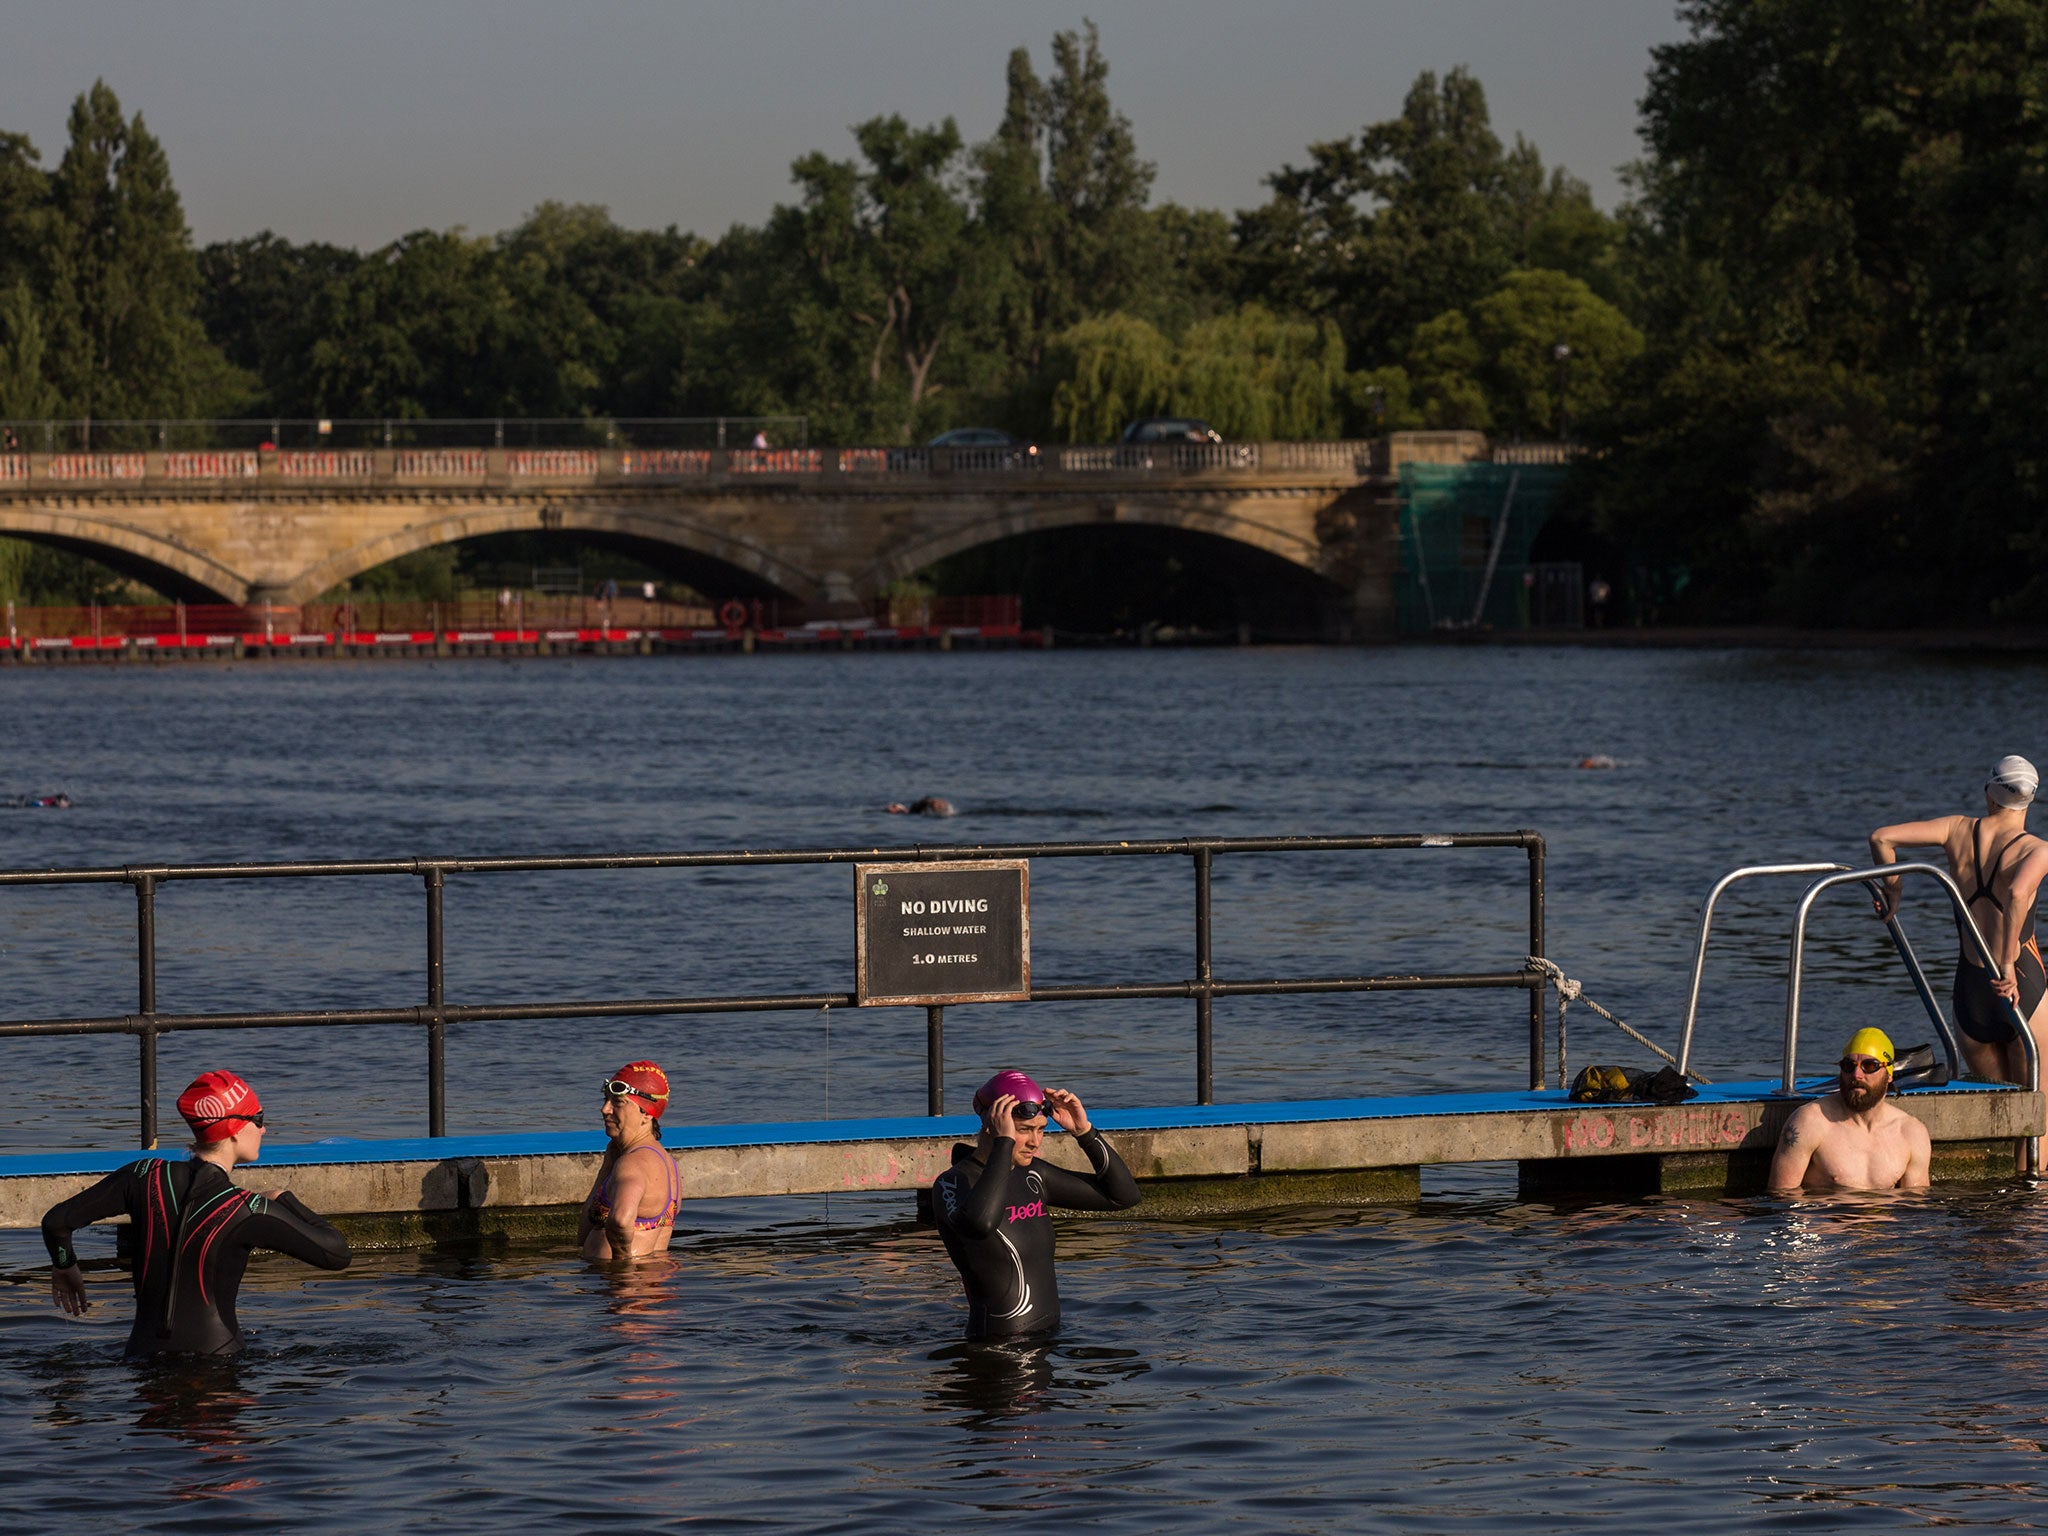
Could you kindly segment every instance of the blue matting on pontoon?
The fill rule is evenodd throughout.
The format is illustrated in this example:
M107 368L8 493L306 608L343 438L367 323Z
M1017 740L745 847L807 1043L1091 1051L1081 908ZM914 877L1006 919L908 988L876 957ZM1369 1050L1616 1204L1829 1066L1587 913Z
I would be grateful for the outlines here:
M1098 1111L1090 1117L1105 1132L1428 1117L1437 1118L1572 1108L1563 1089L1529 1091L1437 1094ZM513 1132L433 1138L373 1139L330 1138L310 1143L265 1146L260 1165L281 1167L376 1162L437 1162L456 1158L596 1154L607 1145L602 1131ZM665 1127L662 1144L670 1150L920 1140L935 1137L972 1138L979 1124L972 1114ZM151 1153L139 1150L77 1151L0 1156L0 1178L110 1172L142 1156L182 1156L176 1145ZM1779 1098L1777 1079L1702 1085L1690 1105L1744 1103ZM1960 1082L1937 1089L1906 1089L1913 1094L1953 1092L2018 1092L2012 1085ZM1832 1078L1799 1085L1807 1096L1816 1096L1833 1084Z

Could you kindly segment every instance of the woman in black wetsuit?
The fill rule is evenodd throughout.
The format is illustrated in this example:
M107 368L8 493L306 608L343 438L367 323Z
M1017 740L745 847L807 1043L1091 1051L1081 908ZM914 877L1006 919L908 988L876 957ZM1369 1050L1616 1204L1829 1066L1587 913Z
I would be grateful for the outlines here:
M177 1105L196 1137L190 1160L178 1163L148 1157L130 1164L50 1210L42 1219L43 1238L51 1257L53 1301L68 1314L79 1315L89 1308L73 1242L74 1228L126 1212L135 1236L136 1316L125 1350L128 1355L238 1353L244 1345L234 1306L248 1255L255 1248L271 1249L333 1271L350 1263L349 1247L339 1233L285 1190L256 1195L233 1186L228 1175L237 1164L257 1160L264 1130L263 1110L252 1088L231 1072L208 1072L188 1086Z
M968 1338L993 1338L1044 1332L1056 1326L1061 1315L1054 1266L1054 1232L1049 1209L1120 1210L1136 1207L1140 1198L1134 1179L1115 1151L1091 1124L1078 1096L1063 1090L1043 1090L1021 1071L1004 1070L981 1087L974 1101L983 1123L975 1145L956 1144L951 1167L933 1182L933 1205L942 1238L960 1274L969 1301ZM1037 1160L1048 1116L1072 1134L1091 1164L1091 1174L1078 1174Z
M2048 1034L2048 976L2035 932L2035 902L2048 868L2048 843L2026 831L2027 811L2039 787L2038 773L2026 759L2008 755L1996 764L1984 786L1986 813L1983 817L1951 816L1880 827L1869 836L1874 863L1893 864L1901 847L1939 847L2001 972L1996 981L1982 965L1958 923L1960 951L1951 1004L1970 1072L1980 1077L2013 1082L2025 1081L2025 1053L2013 1021L2014 1007L2040 1043ZM1897 910L1900 880L1888 879L1878 910L1885 919Z

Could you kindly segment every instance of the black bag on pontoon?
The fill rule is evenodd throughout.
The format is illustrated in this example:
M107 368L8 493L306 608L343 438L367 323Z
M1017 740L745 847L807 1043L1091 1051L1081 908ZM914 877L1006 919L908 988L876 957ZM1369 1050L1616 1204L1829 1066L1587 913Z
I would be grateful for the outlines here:
M1675 1104L1697 1096L1697 1091L1672 1067L1666 1066L1653 1073L1606 1065L1596 1065L1583 1068L1573 1082L1568 1097L1572 1102L1648 1102Z

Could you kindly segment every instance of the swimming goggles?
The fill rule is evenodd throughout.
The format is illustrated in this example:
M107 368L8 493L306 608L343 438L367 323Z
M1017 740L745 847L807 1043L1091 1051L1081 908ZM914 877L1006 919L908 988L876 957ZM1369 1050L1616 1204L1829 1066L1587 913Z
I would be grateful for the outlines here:
M1042 1101L1019 1101L1013 1105L1010 1112L1014 1121L1042 1117L1050 1118L1050 1106Z
M609 1097L638 1097L651 1103L665 1101L668 1096L666 1093L657 1093L615 1078L606 1080L603 1085L604 1091Z
M1844 1057L1839 1064L1839 1070L1845 1074L1874 1075L1889 1070L1888 1065L1879 1059L1871 1057L1852 1057Z

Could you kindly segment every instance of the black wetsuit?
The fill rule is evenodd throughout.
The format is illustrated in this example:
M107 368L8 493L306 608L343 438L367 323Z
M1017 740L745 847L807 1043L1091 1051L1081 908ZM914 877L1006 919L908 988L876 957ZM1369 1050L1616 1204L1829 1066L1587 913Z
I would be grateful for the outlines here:
M1952 992L1952 1011L1958 1027L1972 1040L1986 1044L2001 1044L2017 1036L2011 1007L1993 989L1989 972L1970 958L1969 942L1963 941ZM2029 1019L2048 991L2048 968L2044 968L2035 929L2035 911L2027 910L2020 932L2020 947L2012 970L2018 988L2020 1016ZM1975 888L1966 899L1971 906L1982 898L2003 914L2005 905L1992 886L2006 853L2029 834L2018 832L1986 859L1976 846L1976 827L1971 828L1972 851L1977 867Z
M74 1228L126 1213L132 1225L135 1247L136 1318L126 1348L130 1356L166 1353L219 1355L239 1352L244 1347L235 1312L236 1295L251 1249L268 1248L326 1269L340 1270L351 1261L346 1239L287 1191L274 1201L236 1188L219 1164L142 1159L111 1174L92 1187L53 1207L42 1219L43 1237L55 1266L75 1264Z
M1022 1170L1014 1165L1014 1140L996 1138L987 1155L993 1172L985 1171L972 1145L955 1144L952 1166L933 1181L933 1207L946 1248L960 1273L969 1303L968 1338L1005 1337L1048 1330L1059 1322L1059 1300L1054 1268L1055 1237L1048 1207L1089 1210L1124 1210L1138 1205L1140 1196L1132 1175L1098 1130L1076 1137L1094 1172L1082 1175L1038 1160Z

